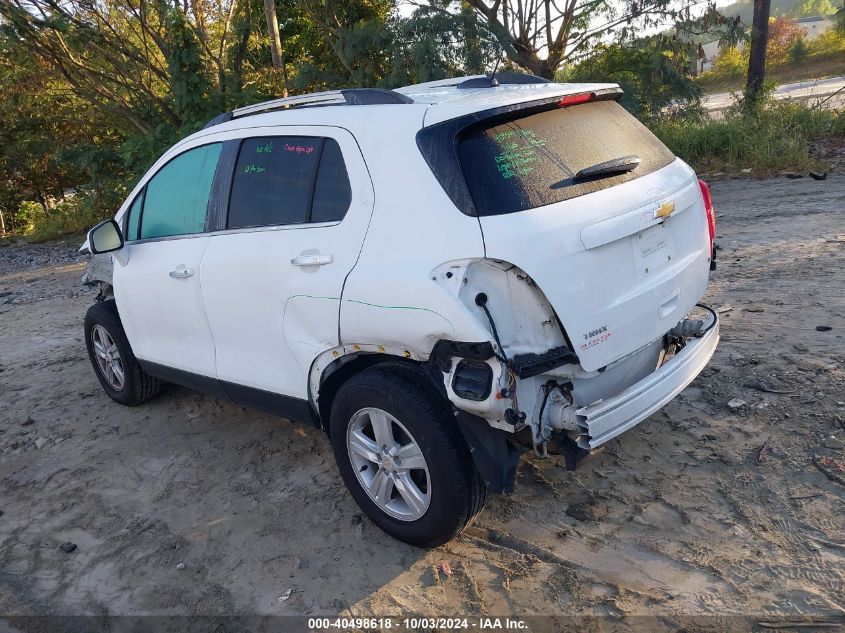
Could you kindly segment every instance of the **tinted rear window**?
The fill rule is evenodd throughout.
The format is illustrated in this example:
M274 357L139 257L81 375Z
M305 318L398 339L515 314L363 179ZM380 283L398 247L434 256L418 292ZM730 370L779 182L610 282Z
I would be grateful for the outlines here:
M458 155L462 172L479 215L485 216L515 212L559 202L616 185L644 175L666 166L674 160L674 155L646 128L614 101L601 101L545 111L522 117L518 116L472 127L459 136ZM573 176L582 169L617 158L636 154L642 161L637 168L630 172L585 182L573 182Z
M339 146L334 139L327 138L325 141L316 180L310 221L316 223L342 220L351 204L351 189L344 160Z
M309 218L314 180L323 142L323 138L301 137L246 138L241 145L231 192L228 216L228 228L236 228L307 223Z

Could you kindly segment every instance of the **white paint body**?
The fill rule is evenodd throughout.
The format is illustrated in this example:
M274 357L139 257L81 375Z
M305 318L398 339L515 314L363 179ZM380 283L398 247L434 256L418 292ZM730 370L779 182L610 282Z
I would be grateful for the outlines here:
M343 129L306 126L279 126L272 133L299 136L329 136L337 141L345 157L350 178L353 183L351 205L343 222L281 226L216 233L212 235L202 261L201 276L205 306L216 349L216 377L221 380L302 399L308 398L307 375L315 357L327 349L338 345L338 319L343 282L358 258L373 208L373 191L363 159L351 134ZM329 264L299 265L291 260L321 255L332 260ZM266 129L248 131L248 136L267 136Z
M708 280L709 242L706 217L695 174L681 160L624 184L537 209L479 219L460 212L437 181L416 145L416 133L425 126L493 107L609 87L605 85L547 84L461 90L436 85L402 88L414 104L301 108L246 116L196 133L169 150L139 183L115 218L120 222L135 195L167 160L193 147L227 139L290 134L332 137L340 144L352 188L352 205L342 222L227 231L129 243L114 258L113 291L130 342L138 358L205 376L317 403L323 374L333 362L353 354L378 353L426 361L436 341L493 342L490 324L472 298L481 290L490 296L505 353L538 353L567 344L558 317L581 361L520 382L515 387L529 420L538 415L538 388L550 378L571 380L590 400L577 402L584 441L592 448L633 425L676 394L702 370L719 340L717 323L704 345L696 345L655 371L656 342L700 300ZM486 402L469 402L453 394L450 373L443 376L447 392L454 405L487 419L491 425L511 431L498 390L509 380L500 362L492 358L496 387ZM596 409L596 400L610 400L637 386L633 406ZM657 204L672 199L677 211L665 220L652 217ZM331 261L315 266L292 265L293 258L316 255ZM191 268L193 276L173 279L169 271ZM601 429L594 438L588 424L600 418ZM606 337L589 335L605 327Z

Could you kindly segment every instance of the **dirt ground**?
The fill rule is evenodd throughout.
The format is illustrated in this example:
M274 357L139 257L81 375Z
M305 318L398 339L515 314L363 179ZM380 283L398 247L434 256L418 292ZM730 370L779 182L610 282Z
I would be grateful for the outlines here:
M0 246L0 614L239 614L400 615L557 614L619 618L649 614L666 623L685 616L748 616L776 627L793 618L843 622L845 611L845 476L841 439L845 431L845 177L841 171L825 180L724 181L713 184L720 250L706 301L718 309L723 320L721 345L707 370L669 406L614 442L584 469L568 474L558 459L523 458L515 493L494 498L465 536L429 552L391 540L364 518L339 479L326 437L320 432L172 386L151 403L129 410L106 398L89 365L82 338L82 319L94 295L78 285L84 266L71 244ZM78 546L71 554L59 549L68 540ZM453 574L438 569L446 561Z

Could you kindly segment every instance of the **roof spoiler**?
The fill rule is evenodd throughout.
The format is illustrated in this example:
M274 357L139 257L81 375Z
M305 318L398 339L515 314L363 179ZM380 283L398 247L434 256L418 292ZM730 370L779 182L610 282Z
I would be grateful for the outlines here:
M495 87L499 85L530 84L541 84L550 83L550 81L542 77L523 73L510 72L494 73L487 76L470 78L457 85L457 89L483 88Z

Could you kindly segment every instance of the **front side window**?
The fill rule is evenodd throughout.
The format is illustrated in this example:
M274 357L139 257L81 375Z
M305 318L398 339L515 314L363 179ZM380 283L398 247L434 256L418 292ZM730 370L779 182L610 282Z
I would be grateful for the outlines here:
M241 144L231 189L227 225L228 229L338 221L344 217L351 201L351 188L340 148L335 140L329 138L288 136L244 139Z
M140 237L143 239L200 233L204 231L207 207L212 183L222 147L222 143L214 143L189 150L168 162L147 184L141 217Z
M144 199L144 189L136 197L131 206L127 215L126 232L125 240L135 240L139 239L139 234L141 210Z

